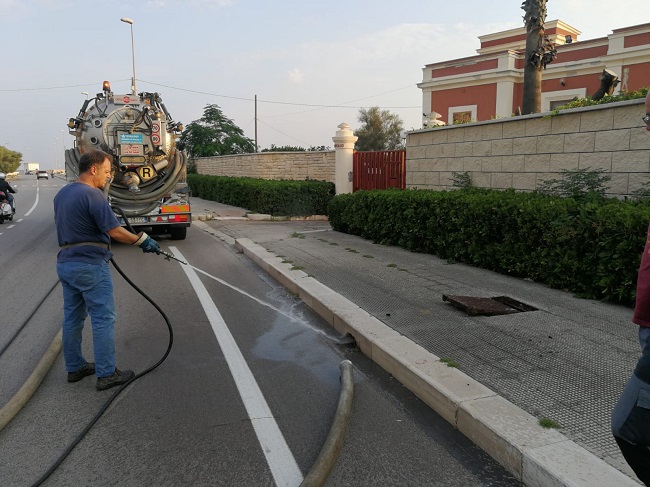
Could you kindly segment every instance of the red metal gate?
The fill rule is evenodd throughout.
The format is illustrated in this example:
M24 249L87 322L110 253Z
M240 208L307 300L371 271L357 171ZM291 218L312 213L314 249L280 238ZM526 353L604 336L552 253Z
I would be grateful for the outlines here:
M394 150L391 151L354 152L353 159L353 191L361 190L382 189L394 188L405 189L405 150Z

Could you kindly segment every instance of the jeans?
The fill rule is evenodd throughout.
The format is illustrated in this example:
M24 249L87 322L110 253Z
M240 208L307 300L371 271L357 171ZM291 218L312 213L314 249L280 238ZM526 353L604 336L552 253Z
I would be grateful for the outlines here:
M73 372L82 368L86 363L81 351L82 333L86 316L90 314L93 336L93 345L96 373L97 378L111 375L115 370L114 326L116 315L114 302L112 278L108 263L94 264L79 262L57 263L57 272L63 288L64 310L64 320L62 334L64 356L67 372Z
M644 380L648 377L647 365L650 358L650 328L639 327L639 338L642 351L635 373L631 376L614 408L612 415L612 432L627 462L644 484L650 486L650 384Z

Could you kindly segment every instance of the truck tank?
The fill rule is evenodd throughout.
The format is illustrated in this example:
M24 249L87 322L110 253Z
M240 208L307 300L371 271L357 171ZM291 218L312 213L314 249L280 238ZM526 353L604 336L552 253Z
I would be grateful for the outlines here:
M65 151L66 179L70 181L75 180L79 175L78 164L82 153L98 148L113 156L113 178L104 190L120 221L124 223L118 208L122 210L133 227L150 227L151 233L168 233L173 240L184 239L191 220L189 189L186 181L187 155L177 148L177 139L183 130L182 123L173 121L158 92L120 95L112 93L109 82L104 82L102 92L84 102L77 116L68 121L69 133L75 137L75 147Z

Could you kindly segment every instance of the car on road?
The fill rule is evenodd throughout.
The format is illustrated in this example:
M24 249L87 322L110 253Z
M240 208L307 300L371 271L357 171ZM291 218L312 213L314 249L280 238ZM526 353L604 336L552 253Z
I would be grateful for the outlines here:
M47 172L48 171L40 170L36 172L37 178L37 180L42 178L47 179L49 179L49 176Z

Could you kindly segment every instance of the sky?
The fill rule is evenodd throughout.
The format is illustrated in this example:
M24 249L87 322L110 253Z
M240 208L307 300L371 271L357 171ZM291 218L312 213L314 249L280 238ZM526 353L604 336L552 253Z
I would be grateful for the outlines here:
M131 26L119 18L132 18L137 91L158 92L174 120L188 124L201 118L206 105L215 104L254 141L256 125L259 149L275 146L334 146L332 139L340 122L359 129L358 109L376 106L401 116L406 130L421 128L422 94L416 83L422 82L422 68L427 64L476 55L480 36L523 26L522 0L463 1L361 0L143 0L102 2L94 0L0 0L0 145L22 153L24 162L39 162L41 169L63 169L63 150L72 146L75 139L67 133L67 121L78 114L85 97L81 92L100 93L103 80L110 81L114 94L129 94L133 69ZM607 36L614 29L650 22L647 0L626 0L623 6L604 0L548 0L546 21L561 20L582 32L579 41Z

